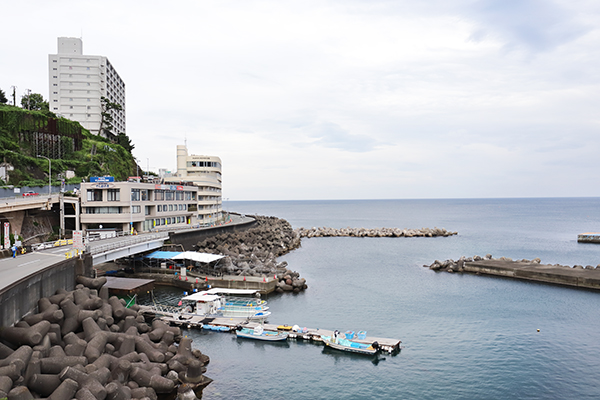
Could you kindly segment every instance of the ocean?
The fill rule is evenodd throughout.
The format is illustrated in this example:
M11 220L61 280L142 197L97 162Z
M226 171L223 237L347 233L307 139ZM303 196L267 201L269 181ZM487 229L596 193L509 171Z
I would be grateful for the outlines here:
M215 380L203 391L203 399L492 399L525 398L531 399L600 398L600 292L502 278L430 271L422 265L450 258L489 254L517 259L539 257L544 264L595 265L600 264L600 245L577 243L577 233L600 230L600 198L529 198L525 199L493 199L224 202L228 211L280 217L290 222L293 227L387 227L408 228L437 227L459 232L457 236L430 238L303 238L302 247L280 258L307 280L308 289L301 294L269 294L270 323L355 331L366 330L369 336L401 339L404 347L398 355L382 355L378 359L332 351L310 342L268 343L238 339L232 334L186 330L198 349L212 358L206 375ZM182 293L176 289L160 289L156 295L176 303Z

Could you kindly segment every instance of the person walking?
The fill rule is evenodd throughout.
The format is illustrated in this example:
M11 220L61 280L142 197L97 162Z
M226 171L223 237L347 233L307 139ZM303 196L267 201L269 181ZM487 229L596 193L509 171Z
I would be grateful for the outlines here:
M17 246L15 245L13 245L11 249L12 249L13 254L12 257L15 258L16 258L16 256Z

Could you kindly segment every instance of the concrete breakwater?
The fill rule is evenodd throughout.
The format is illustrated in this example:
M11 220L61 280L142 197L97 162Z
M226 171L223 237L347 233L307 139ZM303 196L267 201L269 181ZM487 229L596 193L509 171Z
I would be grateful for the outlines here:
M451 259L443 261L436 260L430 265L423 265L435 271L460 272L491 275L543 282L592 289L600 289L600 264L595 267L590 265L585 266L579 265L570 266L558 264L551 265L542 263L538 257L532 260L523 259L515 260L505 257L494 259L490 253L485 256L462 257L455 261Z
M205 238L197 243L195 249L200 252L224 255L225 257L219 264L219 272L223 274L256 277L276 277L278 281L276 292L298 292L307 288L306 280L300 277L299 273L288 269L285 261L277 262L277 258L301 246L300 238L287 221L276 217L253 216L256 220L256 224L245 230L220 234Z
M105 278L92 279L79 276L77 287L72 291L58 290L55 295L38 300L38 313L25 316L12 327L0 327L0 398L27 400L35 398L97 400L157 399L159 395L179 393L180 398L196 399L194 391L205 386L212 381L203 375L210 358L193 348L191 339L182 336L179 328L171 327L160 321L146 323L137 306L126 308L123 301L114 296L109 297Z
M296 230L298 236L302 238L323 237L425 237L450 236L457 235L459 232L452 232L442 228L401 229L397 228L376 228L372 229L360 228L344 228L338 229L334 228L322 227L305 228L301 227Z

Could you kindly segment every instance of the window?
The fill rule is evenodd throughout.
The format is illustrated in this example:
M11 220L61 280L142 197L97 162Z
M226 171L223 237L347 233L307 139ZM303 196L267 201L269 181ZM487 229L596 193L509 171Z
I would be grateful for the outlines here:
M57 60L52 60L53 62L57 62Z
M137 205L136 206L132 206L132 213L141 213L141 206Z
M54 82L53 86L57 86L56 82L55 84Z
M86 207L85 210L86 210L86 214L118 214L122 213L121 208L122 207Z
M162 212L162 205L158 205L157 208L157 212Z
M131 192L131 200L134 201L140 201L140 189L132 189Z
M69 106L70 109L73 109L73 106ZM71 113L71 115L72 115L72 114Z
M55 93L55 95L59 93L57 92L53 92L54 95Z
M52 77L56 79L57 77L58 76L54 76Z
M155 190L155 201L162 200L164 200L164 190Z
M102 201L102 190L100 189L88 189L87 192L87 201Z
M54 107L54 110L58 110L58 108L56 107Z
M91 85L88 81L87 86L91 86Z
M91 114L87 114L87 117L91 117Z
M173 206L171 203L169 206L169 211L173 211Z
M176 193L175 191L176 199L176 200L180 200L178 201L184 200L184 193L181 191L177 191Z
M165 190L165 200L174 200L174 195L173 191L169 190Z
M57 68L53 68L53 70L57 70Z
M73 98L69 98L69 101L73 101Z
M150 206L145 206L145 215L150 215Z
M142 190L141 191L141 200L144 201L149 201L148 190L144 189Z
M58 100L54 99L53 102L58 102Z
M90 67L86 67L87 70L90 70Z
M88 111L90 108L91 110L91 106L87 106Z

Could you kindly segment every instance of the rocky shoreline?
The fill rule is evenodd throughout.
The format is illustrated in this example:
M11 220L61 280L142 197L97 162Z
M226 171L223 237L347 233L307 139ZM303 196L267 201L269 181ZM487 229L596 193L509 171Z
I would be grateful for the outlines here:
M307 288L306 279L300 278L300 274L287 268L287 261L277 262L277 258L284 255L301 246L300 236L295 232L287 221L276 217L253 216L257 221L254 226L246 230L215 235L198 242L195 249L200 252L224 255L226 257L219 263L221 273L241 276L268 277L275 276L278 281L276 292L293 292L297 293Z
M124 301L114 296L109 298L105 278L94 279L78 276L76 289L72 291L58 290L56 294L38 301L39 313L27 315L13 326L0 328L0 397L12 400L31 400L35 398L47 398L53 400L67 400L75 398L81 400L118 400L141 399L157 400L160 395L171 395L177 392L180 399L197 399L195 391L204 387L212 381L203 375L210 358L196 349L192 350L192 340L182 336L179 328L171 327L160 321L146 322L136 305L126 309Z
M360 228L344 228L340 229L324 227L302 228L297 229L296 231L300 238L327 237L434 237L441 236L445 237L450 236L457 235L459 232L452 232L442 228L401 229L399 228L376 228L372 229Z

